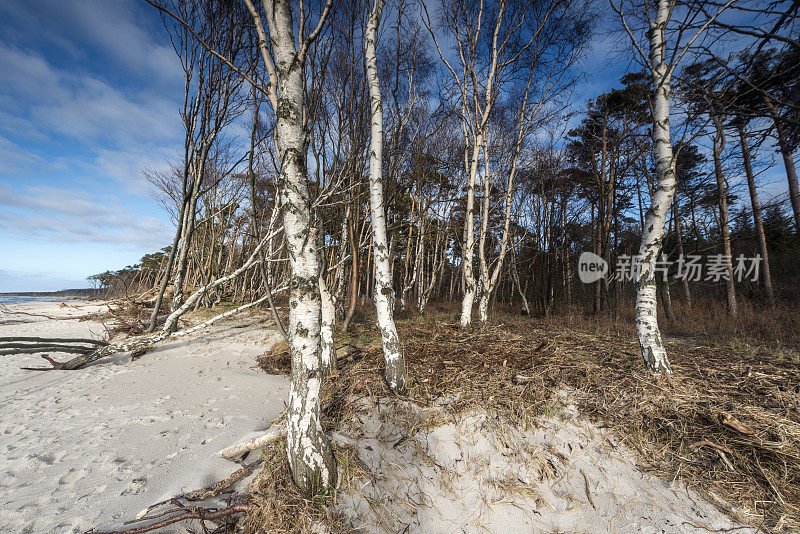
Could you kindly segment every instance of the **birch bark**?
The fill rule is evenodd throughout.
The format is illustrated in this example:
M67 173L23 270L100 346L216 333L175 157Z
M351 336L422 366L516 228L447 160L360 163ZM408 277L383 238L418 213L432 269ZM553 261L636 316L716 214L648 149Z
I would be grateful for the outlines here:
M662 248L667 213L675 193L676 183L673 161L673 152L670 137L670 118L671 74L668 70L665 54L665 30L671 11L670 0L657 0L657 11L655 19L651 21L649 34L650 57L653 91L653 140L656 164L657 183L650 206L645 215L645 221L639 254L640 262L637 277L637 293L635 309L637 333L643 359L650 370L660 372L671 373L671 367L661 337L657 319L657 297L655 273L656 262Z
M611 0L611 7L617 12L634 47L651 74L653 88L652 101L654 155L656 162L656 185L650 208L646 211L639 256L639 269L636 277L637 295L635 312L637 333L642 355L647 367L652 371L670 373L671 369L661 337L657 321L657 303L655 273L656 262L662 247L667 214L676 191L676 181L673 152L670 137L670 116L671 77L677 65L693 43L723 11L736 0L730 0L719 8L695 33L685 45L678 41L667 60L665 32L674 8L674 0L655 0L656 15L654 19L647 13L648 22L649 58L644 53L626 22L621 8ZM650 3L644 2L644 9L649 11Z
M294 482L303 491L313 494L334 486L336 482L335 460L321 424L320 399L322 375L321 362L321 334L320 258L317 227L313 223L306 164L308 133L304 122L305 104L305 52L319 32L332 4L327 3L314 32L299 42L300 48L296 48L294 25L290 0L262 0L268 31L269 47L260 15L251 0L245 0L258 32L264 62L273 83L273 76L277 81L270 95L276 115L275 140L281 164L278 181L291 274L290 282L289 344L292 363L289 408L287 412L287 454Z
M377 30L380 22L385 0L375 0L365 32L365 54L366 72L371 102L371 146L369 168L370 202L373 238L374 271L375 281L374 298L376 307L377 325L380 331L385 361L385 378L392 389L403 391L406 386L406 375L405 364L393 316L394 294L389 257L383 190L382 163L383 133L383 111L376 53Z

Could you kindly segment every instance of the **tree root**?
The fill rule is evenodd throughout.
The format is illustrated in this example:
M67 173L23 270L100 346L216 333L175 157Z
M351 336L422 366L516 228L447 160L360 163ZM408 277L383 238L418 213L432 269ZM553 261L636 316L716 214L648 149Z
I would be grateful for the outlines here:
M186 508L178 503L174 503L180 507L165 512L162 516L174 513L178 514L168 518L146 526L136 527L120 531L98 531L92 530L87 532L87 534L139 534L154 531L175 523L188 520L197 519L201 521L215 521L219 519L235 516L246 512L250 510L252 505L245 503L237 503L219 510L199 507ZM148 518L144 519L139 519L129 522L129 524L151 520L154 518Z

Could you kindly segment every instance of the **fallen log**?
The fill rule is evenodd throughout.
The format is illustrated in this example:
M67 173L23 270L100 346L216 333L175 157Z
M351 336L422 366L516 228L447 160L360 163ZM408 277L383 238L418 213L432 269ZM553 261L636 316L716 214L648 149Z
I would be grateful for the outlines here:
M91 352L97 350L96 348L83 346L51 344L36 345L17 343L11 343L7 344L0 344L0 354L4 354L25 353L29 354L49 351L56 352L74 353Z
M36 342L59 343L76 343L89 344L101 346L109 345L109 342L100 340L85 338L52 338L30 337L0 337L0 343L13 342Z
M161 331L154 335L137 338L124 343L114 344L110 344L75 357L65 362L59 362L45 355L41 356L51 364L51 367L24 368L27 370L74 370L84 366L97 360L115 353L135 351L149 346L168 337L170 333Z

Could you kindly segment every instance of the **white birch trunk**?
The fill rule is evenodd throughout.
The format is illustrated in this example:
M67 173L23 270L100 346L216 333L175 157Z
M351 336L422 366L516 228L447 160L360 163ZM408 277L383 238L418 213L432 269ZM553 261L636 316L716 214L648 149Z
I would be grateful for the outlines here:
M301 490L311 494L335 486L336 478L335 460L321 424L320 395L322 377L321 362L321 303L319 283L320 265L317 230L311 219L311 207L306 168L307 133L304 123L304 51L310 42L301 43L301 51L296 50L293 20L290 0L263 1L277 78L275 141L280 159L279 188L291 272L290 281L289 345L292 363L289 407L287 414L287 454L294 482Z
M321 300L321 368L323 375L327 375L331 372L336 369L336 364L333 333L335 325L335 305L330 290L328 289L324 274L319 277L319 285Z
M659 330L657 319L657 296L655 274L655 267L662 248L667 214L675 193L676 182L673 163L673 154L670 137L669 101L671 93L670 80L665 55L665 28L670 15L670 0L657 0L657 14L650 27L650 57L653 88L653 139L656 164L657 183L650 207L645 214L645 222L639 254L640 258L640 267L637 278L637 294L635 310L637 333L642 355L646 365L652 371L670 373L671 369Z
M377 32L385 0L375 0L365 32L365 54L366 72L371 101L371 147L369 169L370 201L373 236L373 244L375 283L374 296L377 318L377 325L380 331L386 367L385 378L392 389L403 391L406 385L406 369L399 339L393 317L394 293L390 267L383 192L382 165L383 127L382 102L376 55Z
M470 326L472 318L472 309L476 294L476 282L473 270L473 260L475 244L474 233L474 193L478 162L481 147L483 143L483 135L480 131L475 139L470 162L468 179L467 202L465 214L465 221L462 251L463 272L465 285L461 311L460 322L461 327L465 328Z

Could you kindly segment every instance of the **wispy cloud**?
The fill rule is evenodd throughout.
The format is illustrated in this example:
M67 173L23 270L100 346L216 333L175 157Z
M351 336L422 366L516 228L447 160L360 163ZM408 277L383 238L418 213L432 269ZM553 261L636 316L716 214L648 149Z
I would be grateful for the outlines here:
M151 187L144 177L144 168L159 168L173 159L183 144L178 109L183 89L181 68L157 14L142 3L125 0L5 0L0 3L0 237L0 249L14 254L0 254L0 269L30 272L49 270L43 277L78 277L134 262L143 254L170 243L173 231L169 217L151 197Z
M163 221L147 216L137 216L116 200L80 192L47 186L26 187L24 191L16 191L0 184L0 228L6 233L23 237L44 239L56 242L93 243L112 243L118 246L126 246L150 250L162 247L168 241L172 231Z
M97 142L114 144L173 141L179 133L175 101L164 96L128 94L97 77L90 75L77 75L52 65L35 52L0 45L0 71L9 74L1 89L3 113L16 117L18 123L26 123L30 131L55 134L85 142Z

